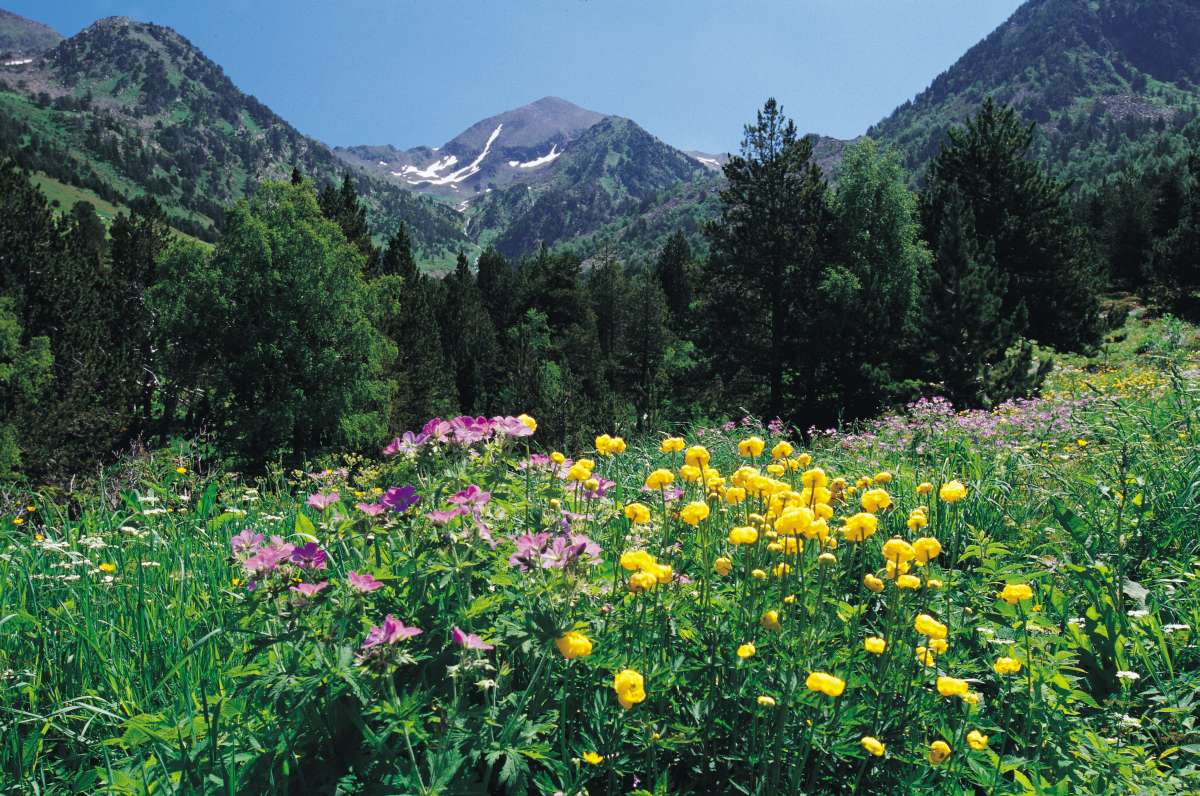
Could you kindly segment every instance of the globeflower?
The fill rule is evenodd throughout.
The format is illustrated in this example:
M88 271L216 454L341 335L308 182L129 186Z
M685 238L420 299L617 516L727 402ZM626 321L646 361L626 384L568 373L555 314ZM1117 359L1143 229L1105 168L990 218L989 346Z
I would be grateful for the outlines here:
M870 513L860 512L846 519L841 531L844 538L850 541L862 542L875 534L878 526L878 520L876 516Z
M912 575L904 574L906 575L900 575L896 580L896 584L898 588L912 590L919 590L921 585L920 579Z
M757 704L764 707L773 707L776 705L776 701L773 697L766 695L761 695L757 697Z
M939 491L939 497L943 502L952 503L957 502L963 499L967 496L967 487L958 480L952 480L941 487Z
M977 751L981 751L988 747L989 737L981 733L977 730L973 730L968 733L967 738L968 743L971 748Z
M624 709L628 710L645 699L644 680L642 675L633 669L623 669L614 676L613 688L616 693L619 703Z
M710 515L710 510L707 504L703 502L697 501L689 504L682 509L680 513L680 518L686 523L690 525L697 526Z
M674 476L672 472L666 469L659 468L650 473L645 482L646 488L652 490L659 490L671 484L674 480Z
M880 655L886 650L886 643L884 639L872 636L864 640L864 649L871 654Z
M598 453L603 456L609 456L621 453L626 450L626 442L620 437L613 437L607 434L603 434L595 438L595 447Z
M681 477L685 481L692 483L698 482L701 478L702 472L699 467L688 464L681 466L679 472Z
M771 453L773 459L785 459L790 457L794 450L792 445L785 441L780 441L772 448Z
M885 755L885 745L877 739L871 736L863 736L860 742L865 751L873 755L879 757Z
M883 580L872 574L869 573L864 576L863 580L864 586L874 593L879 593L883 591L885 585Z
M913 548L916 554L916 560L918 564L926 564L939 555L942 549L940 543L936 538L930 537L923 537L916 540L912 543Z
M775 610L768 610L761 615L760 622L761 626L769 630L777 631L781 630L781 626L779 612Z
M907 527L914 532L918 531L929 524L928 516L923 511L917 510L913 510L906 521Z
M724 577L729 575L732 569L732 561L726 557L719 557L714 562L714 569L720 576Z
M932 639L941 638L946 638L947 634L947 627L928 614L922 613L917 616L914 622L914 626L917 633Z
M580 657L586 657L592 653L593 646L591 641L584 635L576 631L569 631L555 641L556 647L565 659L570 660Z
M806 685L809 690L822 693L830 697L836 698L842 694L845 687L845 683L842 679L827 673L818 671L810 673L806 680Z
M959 696L965 695L969 689L969 685L967 681L962 679L946 676L939 676L936 681L936 687L939 693L944 697Z
M739 455L743 457L756 458L761 455L765 447L765 442L760 437L752 436L739 442L738 447Z
M687 448L685 452L685 463L697 467L705 467L709 464L711 456L708 450L704 446L698 445L694 445Z
M873 480L877 483L881 483L885 484L891 482L893 478L892 474L888 471L882 471L874 474Z
M801 482L804 487L811 489L815 489L825 487L827 483L827 476L824 470L820 468L814 468L804 472L801 476Z
M583 752L581 759L590 765L598 765L604 761L604 757L593 751Z
M930 749L928 755L928 759L932 764L937 765L943 762L951 756L951 750L948 744L941 740L936 740L930 744Z
M735 505L744 501L746 497L746 490L741 487L731 487L725 490L724 498L727 503L731 505Z
M521 414L516 417L516 420L527 427L532 432L536 432L537 428L537 421L527 414Z
M633 523L638 524L644 524L649 522L651 514L650 509L645 505L638 503L632 503L625 506L623 512L625 517Z
M888 508L893 504L890 496L884 489L871 489L862 493L860 500L861 505L864 511L875 513Z
M893 537L884 543L882 550L883 558L890 562L906 562L916 558L916 552L912 545L906 541L898 537Z
M627 571L645 570L657 564L655 557L644 550L633 550L624 552L620 558L620 565Z
M758 538L758 533L755 528L748 526L739 526L734 528L729 532L728 541L734 545L750 545L755 543Z
M674 453L684 450L685 442L682 438L676 437L667 437L660 444L660 450L664 453Z
M1020 602L1026 600L1031 599L1033 595L1031 587L1026 584L1007 584L999 595L1000 599L1011 605L1015 605Z
M653 573L644 570L633 573L629 578L628 585L631 592L638 593L652 590L658 582L657 578Z
M1020 661L1011 657L1006 656L997 659L993 666L994 671L1000 675L1014 674L1020 671L1022 665Z
M743 643L737 649L736 654L741 659L747 659L754 656L756 653L756 646L752 643Z
M793 535L806 532L816 518L813 511L806 507L795 507L786 509L780 517L774 522L774 529L782 534Z

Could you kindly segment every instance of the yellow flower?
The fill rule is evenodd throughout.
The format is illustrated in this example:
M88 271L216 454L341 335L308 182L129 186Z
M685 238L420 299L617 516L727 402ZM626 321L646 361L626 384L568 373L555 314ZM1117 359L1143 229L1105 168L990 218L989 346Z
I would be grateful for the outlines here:
M603 434L595 438L595 448L600 455L607 456L618 454L624 452L626 448L626 444L621 437L613 437L607 434Z
M760 621L760 625L767 629L777 631L781 630L781 626L778 611L774 610L768 610L762 614Z
M771 453L773 459L785 459L790 457L794 450L792 445L785 441L780 441L772 448Z
M691 483L699 482L702 472L700 468L686 463L685 465L681 466L679 472L684 481Z
M681 510L680 514L680 518L686 523L693 526L697 526L710 515L710 510L707 504L703 502L696 501L690 503Z
M909 572L910 568L909 562L903 561L898 567L895 562L889 559L886 563L886 577L889 579L895 579L898 575L902 575Z
M1000 675L1014 674L1020 671L1022 665L1020 661L1011 657L1005 656L996 660L992 668Z
M711 457L709 452L705 447L698 445L693 445L685 450L685 463L691 465L698 467L704 467L708 465Z
M966 680L947 676L938 676L936 683L936 687L939 693L944 697L961 696L967 693L969 689L969 685Z
M941 487L939 491L939 496L942 501L949 503L957 502L963 499L967 496L967 487L958 480L952 480Z
M104 562L99 565L99 569L103 572L110 574L115 572L116 568L115 564L108 562Z
M670 565L664 564L658 564L645 570L655 577L660 584L664 584L669 583L672 579L674 574L673 569Z
M893 504L890 496L884 489L871 489L864 492L860 498L860 502L863 509L868 512L875 513L888 508Z
M724 498L727 503L731 505L735 505L740 503L746 499L746 490L741 487L730 487L725 492Z
M927 516L924 512L918 511L912 511L906 522L907 527L912 531L915 532L927 526L929 521Z
M882 654L886 648L886 643L884 639L873 636L864 640L864 647L867 652L877 655Z
M744 643L738 647L736 653L739 658L743 659L747 659L754 656L756 653L756 646L752 643Z
M672 453L682 451L686 443L682 438L676 437L667 437L660 444L660 450L664 453Z
M584 488L590 491L595 491L599 489L600 484L599 480L593 477L588 479L584 481Z
M878 526L878 520L875 515L864 512L860 512L846 519L841 531L843 537L849 541L863 541L875 534Z
M936 740L930 744L930 749L928 754L928 758L931 763L935 765L940 764L950 757L951 750L948 744L941 740Z
M620 564L626 571L644 570L656 565L656 561L655 557L644 550L632 550L622 553L620 560Z
M33 505L26 505L25 509L27 513L33 513L36 511L36 507Z
M893 537L883 544L882 552L884 559L890 562L906 562L916 558L916 552L911 544L904 540L898 537Z
M726 557L719 557L714 562L714 569L721 577L728 576L732 569L732 561Z
M624 506L624 516L632 522L636 524L644 524L649 522L651 514L650 509L646 506L640 503L632 503Z
M176 473L182 475L188 472L187 468L183 466L178 466L175 470Z
M968 743L971 748L977 751L981 751L988 747L989 737L981 733L977 730L973 730L968 733L967 738Z
M791 572L792 568L789 564L784 563L780 563L772 568L772 575L777 578L783 577Z
M589 656L592 652L593 646L591 641L584 635L576 631L569 631L555 641L559 651L565 659L570 660L580 657Z
M646 489L655 490L659 490L671 484L674 480L674 476L672 472L666 469L660 468L650 473L645 482Z
M863 736L860 742L865 751L873 755L879 757L885 755L885 745L874 737L870 736Z
M830 552L823 552L818 557L819 564L830 565L836 564L836 556Z
M942 580L935 578L929 578L926 582L927 589L940 589L943 585Z
M801 482L804 487L814 489L825 487L828 479L823 469L819 468L814 468L804 472L801 476Z
M738 447L739 455L745 457L756 458L761 455L765 447L765 442L760 437L752 436L739 442Z
M892 474L887 471L882 471L874 475L874 481L877 483L881 483L885 484L891 482L893 478Z
M815 518L813 511L806 507L787 508L776 520L773 528L781 534L794 535L798 533L803 533L808 530Z
M940 543L936 538L930 537L921 537L914 541L912 545L916 555L916 561L920 564L925 564L939 555L942 549Z
M944 654L948 649L948 641L944 638L931 638L929 642L929 647L935 654Z
M947 635L947 627L928 614L922 613L917 616L914 622L914 626L917 633L932 639L944 639Z
M978 704L980 700L980 694L977 692L969 692L961 696L961 700L967 705L974 706Z
M628 582L628 586L631 592L638 593L648 591L653 589L658 582L657 576L649 571L639 571L631 575Z
M873 592L878 593L882 592L884 589L884 581L872 574L869 573L864 576L863 580L864 586Z
M532 417L525 413L518 415L516 419L532 431L536 432L537 428L537 421Z
M916 590L920 589L921 583L920 579L916 576L904 574L906 575L900 575L896 580L897 586L902 589Z
M845 682L840 678L824 672L811 672L806 679L806 685L808 689L815 692L819 692L831 697L838 697L843 693L845 686Z
M593 751L589 751L582 754L582 760L591 765L598 765L604 761L604 757Z
M799 467L806 468L811 464L812 460L812 456L807 453L803 453L796 457Z
M758 538L758 533L755 528L748 526L737 526L730 530L728 537L728 541L734 545L750 545L755 543Z
M933 484L929 482L923 482L917 486L916 491L918 495L925 495L930 494L933 490Z
M575 463L579 466L585 469L590 473L595 467L595 462L591 459L585 458L581 458Z
M756 579L761 580L767 579L767 574L763 569L756 568L751 571L751 576Z
M566 477L568 481L577 482L582 482L588 480L591 476L591 469L583 466L577 462L570 467Z
M757 697L757 704L764 707L773 707L777 704L773 697L766 695L761 695Z
M785 466L781 464L774 463L767 465L766 469L769 474L779 477L785 474L786 470Z
M622 707L628 710L634 705L645 700L644 680L641 674L631 669L625 669L614 675L613 688L617 695L618 700Z
M927 667L932 667L935 662L933 652L924 646L919 646L915 648L916 654L916 658L918 662Z
M555 451L550 454L551 460L560 465L565 462L565 455L561 452Z
M1033 595L1031 587L1026 584L1007 584L999 595L1000 599L1011 605L1014 605L1024 600L1031 599Z
M25 520L23 517L17 517L12 519L12 524L16 525L20 525L24 524Z

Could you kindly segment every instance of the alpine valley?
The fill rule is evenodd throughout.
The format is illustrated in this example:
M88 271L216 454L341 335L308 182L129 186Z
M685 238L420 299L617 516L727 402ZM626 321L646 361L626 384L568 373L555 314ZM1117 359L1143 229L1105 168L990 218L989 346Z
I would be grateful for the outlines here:
M509 258L527 255L542 247L571 248L584 257L617 256L636 268L652 260L673 231L682 231L697 252L704 252L703 224L715 215L727 154L683 151L663 142L628 118L583 108L551 96L479 121L440 146L361 145L332 148L301 133L257 99L240 91L217 65L175 30L126 18L107 18L66 39L39 23L2 11L0 22L0 148L14 154L64 210L78 199L89 199L106 218L134 197L148 193L157 199L178 231L211 241L227 204L250 194L263 179L285 179L294 167L323 185L349 175L367 207L370 228L379 241L406 224L424 268L443 270L460 250L473 257L490 245ZM1181 155L1197 137L1197 83L1200 79L1200 6L1186 0L1032 0L912 99L865 133L899 149L915 183L951 128L972 113L988 95L1014 105L1026 120L1037 123L1035 152L1052 173L1069 179L1081 197L1101 191L1149 157ZM844 142L814 134L815 161L834 178Z

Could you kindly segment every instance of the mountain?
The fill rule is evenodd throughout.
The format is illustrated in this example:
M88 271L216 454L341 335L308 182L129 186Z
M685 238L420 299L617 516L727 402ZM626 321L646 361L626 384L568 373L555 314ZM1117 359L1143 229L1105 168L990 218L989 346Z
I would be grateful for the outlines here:
M972 114L987 95L1013 105L1027 121L1038 123L1037 156L1052 171L1079 184L1091 184L1131 164L1187 128L1197 114L1197 85L1200 81L1200 2L1187 0L1030 0L919 94L869 130L867 134L897 146L912 172L919 173L938 149L948 129Z
M60 34L45 24L27 19L0 8L0 63L8 66L11 62L25 60L52 48L64 39Z
M0 149L13 152L22 164L67 185L88 189L117 204L147 192L159 200L178 229L211 240L226 206L250 194L263 179L287 179L295 165L319 184L340 180L347 167L323 144L305 136L253 97L240 92L217 65L173 29L122 18L108 18L97 22L27 62L0 68ZM415 194L385 180L359 173L355 178L376 234L388 234L404 220L426 258L448 260L457 248L467 246L457 214L443 204Z

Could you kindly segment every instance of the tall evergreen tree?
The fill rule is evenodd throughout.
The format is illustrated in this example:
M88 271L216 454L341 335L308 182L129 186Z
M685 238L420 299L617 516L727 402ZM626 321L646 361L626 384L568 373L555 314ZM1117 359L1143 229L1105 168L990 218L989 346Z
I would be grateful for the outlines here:
M1151 293L1166 306L1194 319L1200 306L1200 210L1200 149L1187 157L1178 179L1170 181L1178 192L1178 196L1164 196L1158 203L1158 225L1166 230L1154 243L1147 265L1147 273L1151 286Z
M1100 278L1089 258L1090 252L1081 230L1075 226L1065 196L1066 186L1046 175L1029 155L1035 126L1023 124L1012 107L997 105L990 97L964 127L951 129L947 141L928 167L924 197L925 228L931 228L929 219L940 217L950 196L957 193L971 211L978 237L992 248L997 264L1009 279L1003 303L1005 313L1012 313L1023 303L1029 312L1029 336L1040 342L1066 349L1084 349L1098 341L1101 330L1098 297Z
M811 139L798 137L795 126L772 97L758 113L755 124L746 126L740 155L732 157L723 168L728 184L721 192L721 218L707 228L711 251L704 276L704 346L712 360L715 374L727 384L728 406L745 405L774 417L799 408L792 403L803 395L810 365L806 362L811 328L806 310L811 291L820 275L830 220L824 181L819 166L813 161Z
M1003 308L1008 278L997 266L990 242L978 240L971 211L961 195L949 191L930 230L937 246L925 309L922 350L926 373L955 405L969 407L992 406L1008 398L1031 394L1037 387L1049 366L1049 361L1035 366L1030 343L1019 336L1026 323L1026 312L1023 303L1011 312Z
M683 319L689 311L693 293L691 281L692 253L686 238L681 230L676 230L668 239L657 259L654 272L665 298L672 319L677 320Z
M36 411L53 377L53 361L49 340L46 336L30 337L25 335L15 308L15 301L10 297L0 295L0 481L17 477L23 465L22 449L30 419Z
M365 269L367 273L373 273L377 267L374 261L379 255L371 237L365 208L359 200L358 193L351 175L347 171L339 188L328 185L320 192L318 199L322 214L337 224L346 238L363 256L366 263Z
M493 376L497 354L496 333L482 301L474 276L464 253L459 251L455 270L443 279L443 307L441 317L441 340L448 364L454 376L459 408L465 413L482 413L488 410L489 388L494 385Z
M501 332L509 327L514 319L516 296L515 274L512 267L500 252L490 245L480 256L477 263L477 284L486 308L496 330Z

